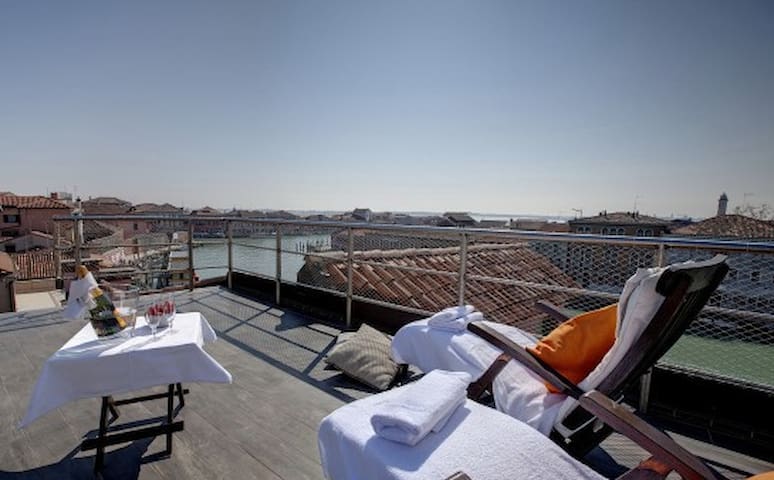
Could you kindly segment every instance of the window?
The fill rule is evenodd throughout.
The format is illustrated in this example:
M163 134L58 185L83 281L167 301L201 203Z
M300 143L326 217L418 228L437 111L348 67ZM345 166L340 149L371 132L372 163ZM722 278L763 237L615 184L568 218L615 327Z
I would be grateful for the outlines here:
M3 215L3 223L9 223L7 224L14 223L19 223L19 215L17 214L9 214L7 215Z
M644 230L640 228L636 230L636 236L644 236Z
M625 235L625 231L624 228L620 228L620 227L616 230L616 234L619 235Z
M653 230L651 229L645 229L644 234L646 236L654 236Z
M591 227L587 226L581 226L583 227L578 227L576 230L577 233L591 233Z
M138 223L134 223L133 226L133 228L135 231L138 230Z

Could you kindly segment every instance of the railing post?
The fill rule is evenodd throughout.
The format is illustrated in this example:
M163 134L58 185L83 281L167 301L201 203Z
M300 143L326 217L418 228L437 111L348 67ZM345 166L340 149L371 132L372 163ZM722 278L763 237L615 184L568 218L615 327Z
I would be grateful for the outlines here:
M275 303L280 306L281 298L282 269L282 241L281 224L275 224L276 246L276 265L275 288Z
M231 220L227 220L227 245L228 261L227 284L227 288L232 289L233 258L233 223Z
M57 289L64 289L64 284L63 275L61 259L61 222L55 221L54 253L55 273L56 276L55 283Z
M661 267L665 266L666 257L665 256L665 246L662 242L658 247L656 258L656 266Z
M82 263L82 252L81 252L83 232L83 221L80 217L79 213L74 221L74 247L75 271L77 272L78 267L80 267Z
M640 386L639 409L643 414L647 413L648 408L652 377L652 366L640 378ZM665 266L666 261L665 248L665 244L661 243L658 246L655 260L656 266L661 267Z
M468 234L463 232L461 236L460 253L459 280L458 289L458 303L460 306L465 305L465 280L466 272L467 254Z
M353 258L354 246L353 229L348 226L347 262L347 282L346 305L346 309L345 320L347 329L351 328L352 318L352 307L353 285L352 277L353 275Z
M189 291L193 291L195 286L195 282L194 259L193 247L194 225L193 220L188 219L188 242L187 246L188 250L188 262L189 284Z

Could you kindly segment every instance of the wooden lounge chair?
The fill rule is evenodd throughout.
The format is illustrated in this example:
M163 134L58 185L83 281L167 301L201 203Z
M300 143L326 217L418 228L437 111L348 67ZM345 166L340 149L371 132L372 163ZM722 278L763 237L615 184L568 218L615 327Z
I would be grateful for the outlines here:
M659 276L655 291L665 298L643 331L627 350L625 355L599 383L591 387L610 399L620 399L627 388L656 363L674 344L697 316L728 271L725 255L718 255L708 261L690 262L669 267ZM524 348L517 345L488 325L476 322L468 325L468 329L503 351L503 355L469 388L470 396L474 398L490 387L492 381L510 359L515 359L566 395L579 400L584 394L584 389L569 380ZM576 458L582 457L611 433L611 424L602 425L595 416L598 412L593 408L579 408L576 404L551 430L550 437ZM559 310L551 309L555 313Z

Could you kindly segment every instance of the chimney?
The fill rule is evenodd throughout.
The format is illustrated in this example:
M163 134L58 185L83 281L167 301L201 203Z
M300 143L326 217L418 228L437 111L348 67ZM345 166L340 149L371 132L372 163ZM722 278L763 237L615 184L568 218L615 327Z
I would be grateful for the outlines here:
M54 200L58 200L59 199L59 195L58 192L50 192L50 198Z
M718 203L717 216L721 216L726 215L728 200L728 198L725 192L723 193L722 193L718 200Z

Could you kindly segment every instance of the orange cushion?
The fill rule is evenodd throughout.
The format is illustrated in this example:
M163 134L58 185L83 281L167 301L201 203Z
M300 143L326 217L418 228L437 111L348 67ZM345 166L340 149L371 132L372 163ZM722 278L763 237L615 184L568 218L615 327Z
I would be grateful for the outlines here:
M612 346L615 340L617 304L613 304L602 308L578 315L564 322L543 338L533 347L528 348L532 353L559 372L569 380L576 384L585 378L599 363L603 357ZM546 386L550 392L555 393L561 391L546 381Z
M769 471L771 472L766 472L755 475L749 478L748 480L774 480L774 471Z

